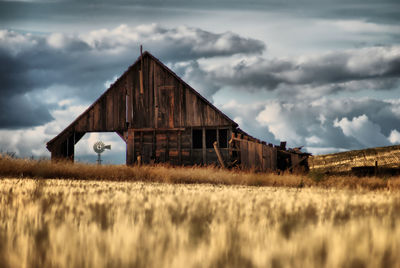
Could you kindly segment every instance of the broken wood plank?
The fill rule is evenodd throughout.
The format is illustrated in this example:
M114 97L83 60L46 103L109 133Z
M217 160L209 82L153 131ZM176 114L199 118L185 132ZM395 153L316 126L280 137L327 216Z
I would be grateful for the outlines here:
M224 161L219 150L218 145L217 147L217 143L216 140L213 144L213 146L218 158L218 160L222 168L226 168L225 167Z

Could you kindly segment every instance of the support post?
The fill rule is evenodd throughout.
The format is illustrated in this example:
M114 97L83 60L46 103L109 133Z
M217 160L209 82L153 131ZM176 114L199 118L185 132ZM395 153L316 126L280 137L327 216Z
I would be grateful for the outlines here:
M178 153L179 165L182 165L182 160L181 145L181 131L178 131L177 141L178 143Z
M219 149L217 145L217 144L216 140L213 144L213 146L218 158L218 160L222 168L225 168L225 165L222 157L220 153Z
M144 93L143 82L143 67L144 69L143 65L144 67L143 61L142 46L143 45L140 45L140 49L141 61L141 67L139 75L140 73L140 94L143 94Z
M128 129L128 131L126 143L126 164L129 165L133 165L133 164L135 161L134 156L135 158L134 149L134 131L133 131L130 129Z

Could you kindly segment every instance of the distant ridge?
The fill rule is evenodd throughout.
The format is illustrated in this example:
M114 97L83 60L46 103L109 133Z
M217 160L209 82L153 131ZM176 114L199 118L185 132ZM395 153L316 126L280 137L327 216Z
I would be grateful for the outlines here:
M344 173L352 171L353 168L368 167L374 167L396 169L400 169L400 145L395 145L393 146L379 147L335 153L331 154L311 156L308 160L310 169L312 170L319 171L326 173Z

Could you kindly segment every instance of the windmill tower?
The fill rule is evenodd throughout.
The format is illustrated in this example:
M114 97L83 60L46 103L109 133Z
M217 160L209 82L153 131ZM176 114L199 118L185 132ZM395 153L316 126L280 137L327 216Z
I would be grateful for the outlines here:
M111 150L111 145L106 145L101 141L97 141L93 146L94 151L98 154L97 163L99 165L101 165L102 160L101 159L101 152L102 154L105 150L106 149Z

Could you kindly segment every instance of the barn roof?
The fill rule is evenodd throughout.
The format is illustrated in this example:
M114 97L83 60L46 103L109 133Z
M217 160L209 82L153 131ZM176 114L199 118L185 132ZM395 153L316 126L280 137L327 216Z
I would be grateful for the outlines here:
M191 91L200 99L203 101L218 113L220 113L227 121L231 123L233 127L237 127L239 125L231 119L216 107L199 93L192 87L183 80L174 72L153 55L147 51L143 52L143 57L149 57L152 59L165 69L169 73L173 76ZM51 147L54 142L61 137L67 133L72 132L75 125L90 109L92 109L95 104L100 101L109 90L121 79L132 69L135 65L140 63L141 56L139 56L137 60L130 66L128 68L113 84L111 84L109 88L95 101L80 115L70 124L61 132L47 143L47 148Z

